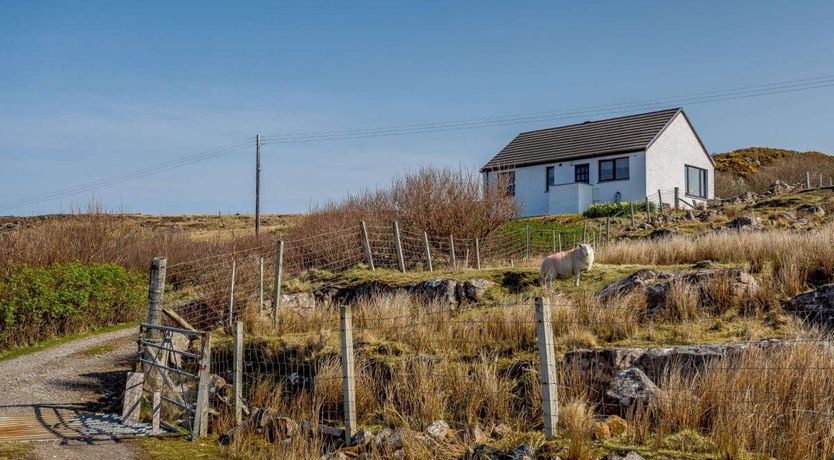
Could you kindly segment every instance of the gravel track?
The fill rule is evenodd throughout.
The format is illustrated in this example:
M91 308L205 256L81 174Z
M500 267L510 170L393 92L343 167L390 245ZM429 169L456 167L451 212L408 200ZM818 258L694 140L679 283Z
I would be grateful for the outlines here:
M92 412L120 412L121 396L124 386L126 372L135 358L137 327L124 329L83 338L6 361L0 363L0 416L34 415L38 413L72 414L79 411ZM75 443L41 442L35 446L35 457L47 459L60 458L109 459L130 459L136 457L136 448L128 443L107 443L91 445Z

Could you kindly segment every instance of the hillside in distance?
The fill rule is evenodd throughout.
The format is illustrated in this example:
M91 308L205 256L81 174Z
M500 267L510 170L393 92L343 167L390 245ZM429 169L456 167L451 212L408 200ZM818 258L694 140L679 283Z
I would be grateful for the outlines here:
M828 186L834 178L834 156L816 151L801 152L793 150L765 147L749 147L713 155L716 165L715 192L717 197L731 197L748 191L760 193L768 190L772 184L778 180L791 184L805 183L806 172L811 172L812 186L819 186L820 174L824 185Z

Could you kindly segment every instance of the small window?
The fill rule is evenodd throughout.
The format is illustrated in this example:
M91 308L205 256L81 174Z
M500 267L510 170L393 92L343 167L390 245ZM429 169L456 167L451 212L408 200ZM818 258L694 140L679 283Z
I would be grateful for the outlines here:
M551 166L546 168L546 191L549 191L550 187L555 185L555 168Z
M685 166L686 172L686 194L693 197L707 198L707 170L687 165Z
M575 165L575 182L590 183L589 172L589 164L579 164Z
M509 171L505 172L501 172L497 174L498 179L498 183L506 187L507 194L511 196L515 196L515 171Z
M622 157L624 158L619 158L607 160L599 160L599 182L618 180L624 180L629 179L629 157Z

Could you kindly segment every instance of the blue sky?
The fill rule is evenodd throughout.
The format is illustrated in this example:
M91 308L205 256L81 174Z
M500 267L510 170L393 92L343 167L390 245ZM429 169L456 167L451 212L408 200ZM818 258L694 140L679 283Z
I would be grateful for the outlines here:
M691 94L834 73L834 2L432 2L214 2L0 1L0 201L5 202L57 190L261 135L356 129L544 111ZM262 209L266 212L295 212L354 191L387 183L397 173L427 165L479 168L518 132L584 120L543 121L450 132L324 142L264 145ZM115 210L155 213L253 212L253 149L92 192L2 212L23 214L65 211L95 198ZM834 153L834 87L815 90L684 107L711 153L755 144Z

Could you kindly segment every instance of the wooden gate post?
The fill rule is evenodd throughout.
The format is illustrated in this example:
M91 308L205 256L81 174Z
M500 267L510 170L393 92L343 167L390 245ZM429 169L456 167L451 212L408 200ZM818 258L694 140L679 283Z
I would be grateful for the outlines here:
M370 244L366 226L365 222L361 220L360 225L360 236L362 241L362 245L365 253L368 266L371 271L375 270L373 258Z
M403 254L401 243L399 227L396 219L393 223L393 234L395 250L397 261L398 271L405 273L405 268Z
M538 296L535 300L535 306L539 352L540 356L540 378L542 398L542 406L544 414L544 432L546 439L554 438L558 422L558 390L552 328L550 317L549 301Z
M191 439L195 440L200 437L207 435L208 427L209 391L211 360L211 335L209 331L202 334L201 347L201 357L198 372L198 379L197 400L195 408Z
M272 298L273 316L273 320L276 327L279 323L280 319L281 288L283 267L282 269L284 246L284 241L281 240L276 241L275 254L275 262Z
M341 328L341 359L343 400L344 408L345 442L347 446L351 445L352 439L357 427L356 422L354 367L351 306L349 305L343 305L340 310Z
M167 257L155 257L152 261L151 266L149 287L147 323L153 325L160 325L166 274L167 262ZM151 329L148 333L148 339L157 340L161 340L161 335L159 329Z

